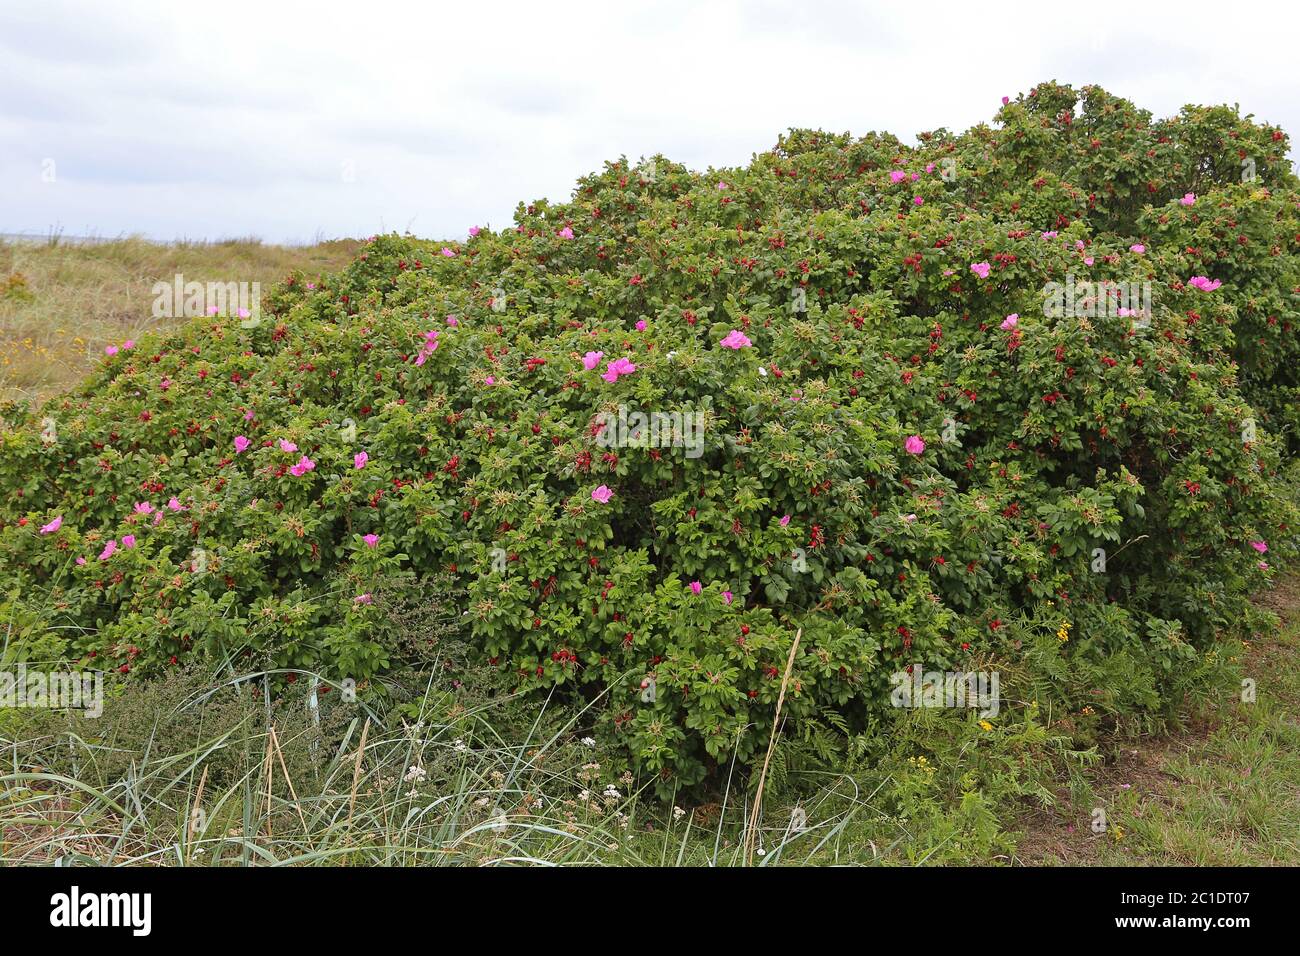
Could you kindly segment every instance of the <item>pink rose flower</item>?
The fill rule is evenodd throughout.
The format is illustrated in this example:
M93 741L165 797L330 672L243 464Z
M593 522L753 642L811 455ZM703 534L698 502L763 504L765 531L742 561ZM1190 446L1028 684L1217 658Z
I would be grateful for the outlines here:
M605 380L612 383L617 381L620 376L632 374L638 368L626 358L619 358L606 364L606 370L601 377Z
M689 586L693 594L697 595L701 594L702 590L702 586L701 582L697 581L692 581Z
M925 451L926 445L923 439L918 435L911 435L906 439L905 448L908 453L914 455L920 455Z
M605 353L598 351L588 351L582 358L582 362L585 369L589 371L595 369L603 358Z
M316 464L304 454L296 464L290 467L289 472L296 477L301 477L308 472L314 470Z
M1190 192L1187 193L1181 198L1180 203L1185 206L1192 206L1196 201L1196 194Z
M354 467L356 470L360 470L364 468L368 462L368 454L364 451L354 454Z
M298 451L298 446L289 440L281 439L279 442L279 447L283 452L290 453Z
M241 435L234 438L234 447L237 454L243 453L250 446L251 442L247 437Z
M1255 549L1259 554L1267 553L1268 547L1265 541L1260 540L1250 542L1251 547Z
M970 271L983 279L987 279L990 273L990 266L988 262L981 262L970 265Z
M1130 251L1139 254L1145 253L1146 249L1145 245L1140 243L1136 243L1130 246Z
M1019 318L1018 314L1013 314L1006 315L1006 317L1000 325L1000 328L1005 331L1009 331L1017 327Z
M602 484L591 492L591 499L602 504L606 504L611 500L613 493L611 489Z
M115 539L108 541L97 559L101 561L106 560L114 554L117 550L117 543Z
M733 329L720 341L720 345L725 348L736 350L743 348L749 347L753 344L750 339L738 330Z
M41 527L39 533L42 535L50 534L58 531L62 523L62 516L57 516L49 523Z
M378 541L378 535L373 533L363 536L363 541L367 546L372 548L376 546Z

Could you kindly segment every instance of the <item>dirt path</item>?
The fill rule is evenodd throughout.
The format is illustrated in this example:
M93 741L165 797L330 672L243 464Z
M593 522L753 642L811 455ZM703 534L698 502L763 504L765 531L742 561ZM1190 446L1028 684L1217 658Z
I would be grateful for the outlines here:
M1023 835L1013 862L1022 865L1228 865L1300 865L1300 579L1289 579L1258 601L1280 617L1283 625L1273 634L1259 634L1244 650L1246 676L1256 680L1256 701L1248 704L1230 698L1180 733L1109 742L1104 763L1086 773L1078 786L1058 790L1059 805L1052 810L1030 812L1017 823ZM1093 825L1099 808L1104 814L1105 827Z

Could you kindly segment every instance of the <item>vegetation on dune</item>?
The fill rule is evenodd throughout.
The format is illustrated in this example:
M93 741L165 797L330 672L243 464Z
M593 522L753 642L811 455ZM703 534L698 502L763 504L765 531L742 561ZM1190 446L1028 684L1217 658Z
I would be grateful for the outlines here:
M36 409L10 408L0 446L0 560L11 658L88 661L136 679L201 659L233 674L262 670L361 682L363 700L381 701L389 684L367 680L425 663L438 640L412 641L400 610L430 598L456 608L441 639L463 642L466 655L438 672L453 692L471 669L505 693L582 700L592 736L663 796L725 784L732 772L764 760L779 701L785 725L772 777L817 764L884 765L916 726L931 726L933 743L990 741L959 792L990 784L1035 793L1026 756L1088 739L1104 723L1171 712L1213 687L1226 666L1218 641L1246 634L1262 619L1247 601L1295 550L1297 507L1289 469L1296 441L1300 206L1283 133L1224 108L1191 107L1162 122L1099 89L1044 84L1000 109L994 126L923 135L915 148L888 136L793 131L745 167L694 173L666 159L615 163L581 180L570 203L520 205L513 227L446 243L377 236L336 276L288 279L253 319L218 315L117 347L79 388ZM1006 713L911 714L891 705L892 675L908 669L1001 673Z
M134 237L81 243L66 241L55 235L45 242L0 240L0 402L42 399L75 385L102 357L106 346L177 324L177 318L155 318L149 306L155 282L171 283L178 273L191 282L230 281L257 283L269 290L291 271L331 272L341 268L351 259L359 243L353 240L329 240L306 248L267 245L256 239L161 244Z

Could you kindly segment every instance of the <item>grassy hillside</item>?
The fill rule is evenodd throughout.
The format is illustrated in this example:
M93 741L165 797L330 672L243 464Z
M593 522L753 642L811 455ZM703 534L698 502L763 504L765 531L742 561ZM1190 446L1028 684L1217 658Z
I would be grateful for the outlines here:
M358 245L354 240L336 240L305 247L273 246L255 239L158 244L135 237L95 243L0 241L0 401L44 398L74 383L102 353L106 344L135 336L164 324L151 317L152 285L183 273L187 281L260 282L265 292L295 269L308 274L337 270L350 261Z

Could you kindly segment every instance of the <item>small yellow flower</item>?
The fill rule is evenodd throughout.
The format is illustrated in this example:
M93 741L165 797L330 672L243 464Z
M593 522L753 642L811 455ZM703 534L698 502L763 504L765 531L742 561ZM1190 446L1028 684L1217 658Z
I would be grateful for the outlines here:
M987 720L980 720L979 725L983 730L987 731L991 731L993 728L993 724Z

